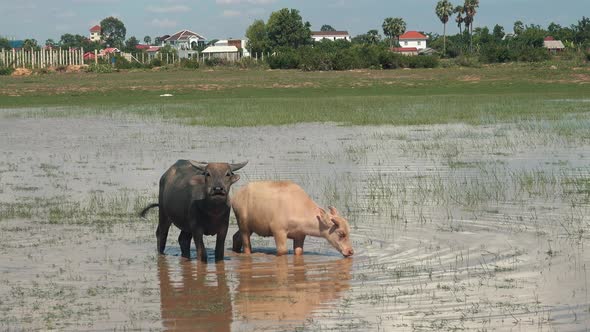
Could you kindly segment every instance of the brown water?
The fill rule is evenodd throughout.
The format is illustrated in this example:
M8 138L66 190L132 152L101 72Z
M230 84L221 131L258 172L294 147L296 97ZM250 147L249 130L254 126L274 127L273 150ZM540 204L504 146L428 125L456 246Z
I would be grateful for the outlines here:
M127 119L18 119L0 118L0 330L119 330L123 329L241 331L264 330L498 330L586 330L590 324L590 300L588 292L590 185L588 122L531 122L473 127L460 125L408 127L344 127L315 124L237 129L189 127ZM322 239L306 238L304 257L276 257L273 239L253 237L253 256L238 255L227 249L223 263L213 264L214 237L206 238L210 261L208 265L179 258L178 231L172 228L165 257L155 254L156 212L145 221L134 216L139 208L156 199L158 178L177 158L216 161L250 161L236 187L256 179L291 179L301 184L320 205L336 205L351 223L355 257L344 259ZM574 134L564 134L563 128L573 128ZM230 235L237 228L232 217Z

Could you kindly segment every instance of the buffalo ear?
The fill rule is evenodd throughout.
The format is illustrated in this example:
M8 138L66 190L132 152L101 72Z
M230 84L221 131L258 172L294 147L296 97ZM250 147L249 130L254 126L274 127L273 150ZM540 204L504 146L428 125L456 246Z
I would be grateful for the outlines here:
M319 208L319 215L316 216L319 221L327 226L329 226L329 221L330 219L327 213L323 208Z
M236 174L233 174L230 179L230 180L232 184L236 182L240 179L240 175Z
M189 161L191 164L193 166L199 170L200 171L205 172L206 169L209 163L196 161L190 160Z
M229 164L231 171L234 172L244 167L248 162L249 161L244 161L246 162L231 164Z

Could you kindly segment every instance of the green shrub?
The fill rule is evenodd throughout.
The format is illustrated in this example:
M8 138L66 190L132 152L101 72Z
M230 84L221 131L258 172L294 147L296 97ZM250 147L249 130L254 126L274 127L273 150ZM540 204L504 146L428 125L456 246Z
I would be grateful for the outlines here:
M195 58L187 59L183 58L180 62L180 67L184 68L193 69L198 69L200 65L199 61Z
M294 50L290 49L283 49L272 55L267 57L266 60L268 64L271 69L294 69L299 68L300 60L298 54Z
M551 56L548 51L544 48L538 48L528 47L522 49L518 52L518 56L517 60L527 62L539 62L549 60Z
M156 57L154 57L150 62L150 66L155 67L161 67L162 65L162 60L160 58Z
M380 58L383 53L391 53L390 50L385 47L378 45L355 45L353 49L359 61L359 67L363 68L382 69Z
M267 65L266 62L259 60L254 59L256 58L250 57L244 57L235 63L237 67L246 69L247 68L255 68L264 67Z
M329 52L324 51L318 48L308 47L303 47L298 49L299 59L299 69L306 71L328 71L333 69L332 62L332 58Z
M379 55L379 60L380 64L383 69L392 69L401 68L402 66L402 55L394 53L388 50L383 52Z
M215 57L213 58L208 58L204 60L205 65L210 67L219 66L229 65L231 63L225 59L219 58L215 58Z
M0 66L0 75L11 75L14 71L14 69L10 67L8 67Z
M332 59L332 66L334 70L348 70L362 68L364 67L361 61L361 57L357 53L356 49L346 49L342 50L338 50Z
M115 58L115 68L120 69L130 69L134 67L131 62L124 57L120 56L121 55L116 55Z
M466 67L472 67L477 68L481 67L481 63L479 62L478 58L470 56L463 56L463 55L454 59L454 63L459 66Z
M420 56L410 56L404 57L402 62L404 67L409 68L433 68L438 67L439 63L438 57L434 56L418 55Z
M93 63L88 66L86 70L87 72L98 73L112 73L113 71L112 65L104 64L98 63L100 64L95 64Z
M481 50L480 55L480 61L487 63L502 63L511 61L515 57L506 46L500 45L488 45Z

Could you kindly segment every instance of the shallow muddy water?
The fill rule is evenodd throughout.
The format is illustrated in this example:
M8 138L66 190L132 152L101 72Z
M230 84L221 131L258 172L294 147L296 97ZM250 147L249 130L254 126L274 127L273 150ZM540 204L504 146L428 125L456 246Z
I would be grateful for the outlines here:
M485 126L448 125L409 127L343 127L332 124L307 124L279 127L235 128L201 128L133 119L83 118L79 119L0 119L0 330L120 330L124 329L237 331L348 330L366 331L421 330L586 330L590 324L590 296L588 289L590 202L590 143L588 120L533 121ZM231 253L231 236L226 241L225 261L213 264L214 237L206 237L209 265L179 258L178 231L172 227L165 256L157 256L155 233L157 213L150 213L147 220L136 217L138 210L157 199L158 178L175 160L188 158L207 161L249 161L234 189L257 179L290 179L300 184L321 206L334 205L350 220L355 256L344 259L324 239L306 238L304 257L276 257L273 239L253 236L253 256ZM237 229L232 215L230 235Z

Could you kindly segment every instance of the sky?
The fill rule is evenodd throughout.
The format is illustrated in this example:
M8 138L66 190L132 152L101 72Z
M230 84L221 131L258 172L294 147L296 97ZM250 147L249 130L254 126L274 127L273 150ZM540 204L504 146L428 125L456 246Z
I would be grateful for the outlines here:
M11 39L35 38L41 45L49 38L59 42L61 35L68 33L88 36L90 28L106 17L113 16L121 20L127 29L126 39L133 36L142 41L146 35L152 38L186 29L199 33L209 39L243 38L247 27L256 19L267 20L271 12L284 8L299 9L304 21L310 21L313 30L319 30L323 24L328 24L339 30L347 30L352 36L367 32L371 29L378 29L382 35L381 25L385 17L402 17L406 22L408 29L442 34L443 26L433 12L437 0L230 0L39 0L0 0L0 36ZM590 16L590 0L482 0L473 27L486 26L492 28L496 23L504 26L506 32L511 32L515 21L520 20L527 24L537 24L546 27L551 21L566 26L576 23L583 15ZM459 31L452 19L447 26L448 33L453 34ZM462 0L450 0L455 6Z

